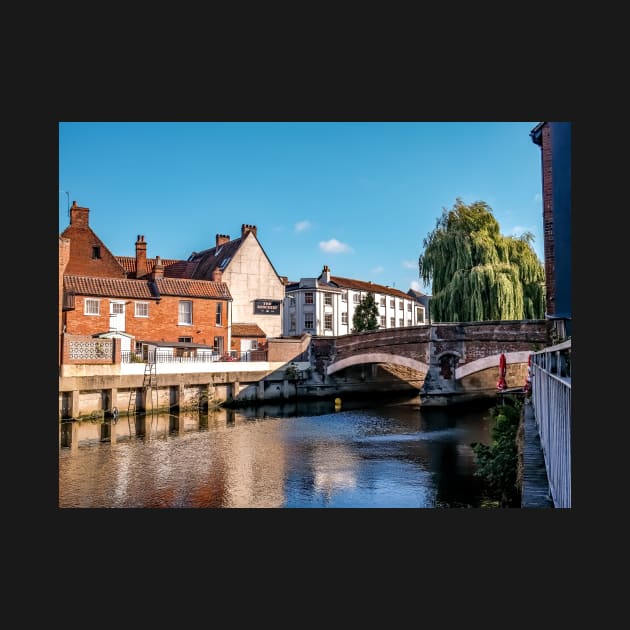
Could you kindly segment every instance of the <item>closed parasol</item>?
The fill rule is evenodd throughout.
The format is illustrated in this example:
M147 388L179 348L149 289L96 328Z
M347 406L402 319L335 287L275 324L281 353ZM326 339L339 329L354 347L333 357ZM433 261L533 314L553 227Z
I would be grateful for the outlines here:
M497 383L497 390L503 390L507 387L505 379L506 371L506 359L504 354L502 353L499 359L499 379Z

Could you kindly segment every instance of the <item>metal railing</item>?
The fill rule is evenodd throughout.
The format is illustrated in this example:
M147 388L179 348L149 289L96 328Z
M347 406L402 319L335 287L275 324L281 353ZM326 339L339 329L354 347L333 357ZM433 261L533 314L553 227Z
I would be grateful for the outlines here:
M231 351L222 355L208 352L192 356L178 356L168 353L157 351L150 351L144 357L142 352L121 351L121 363L183 363L187 364L204 363L223 361L230 362L238 361L242 362L261 361L267 361L267 350L251 350L249 351Z
M532 373L532 401L535 417L539 432L552 499L556 508L571 508L571 339L533 354L531 363Z

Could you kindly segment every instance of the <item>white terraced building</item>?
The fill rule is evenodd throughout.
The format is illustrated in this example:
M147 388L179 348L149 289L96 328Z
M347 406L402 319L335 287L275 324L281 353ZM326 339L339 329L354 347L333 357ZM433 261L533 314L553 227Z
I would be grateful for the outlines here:
M305 333L322 336L336 336L352 333L354 312L362 298L369 293L373 293L379 314L379 327L383 329L429 324L424 305L410 295L394 288L373 283L331 275L329 266L325 265L319 277L313 278L303 278L298 282L289 282L285 287L283 326L283 336L300 336Z

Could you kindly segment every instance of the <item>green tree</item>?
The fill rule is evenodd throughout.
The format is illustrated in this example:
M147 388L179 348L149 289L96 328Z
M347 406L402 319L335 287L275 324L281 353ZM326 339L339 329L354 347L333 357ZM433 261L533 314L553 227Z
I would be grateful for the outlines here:
M432 284L431 310L433 322L479 321L514 319L543 319L545 311L544 280L544 268L532 247L533 235L529 231L519 237L502 236L492 210L484 201L478 201L466 206L459 197L450 211L444 208L435 228L423 241L424 251L419 258L419 273L425 284Z
M354 312L353 319L353 328L352 332L356 332L376 330L379 328L378 319L379 314L377 305L376 305L373 293L370 292L361 299Z

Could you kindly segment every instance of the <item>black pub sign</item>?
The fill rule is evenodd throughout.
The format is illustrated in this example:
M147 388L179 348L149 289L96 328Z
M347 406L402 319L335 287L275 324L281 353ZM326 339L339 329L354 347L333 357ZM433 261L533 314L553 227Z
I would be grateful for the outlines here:
M270 300L258 299L254 301L254 314L270 314L279 315L281 302L280 300Z

